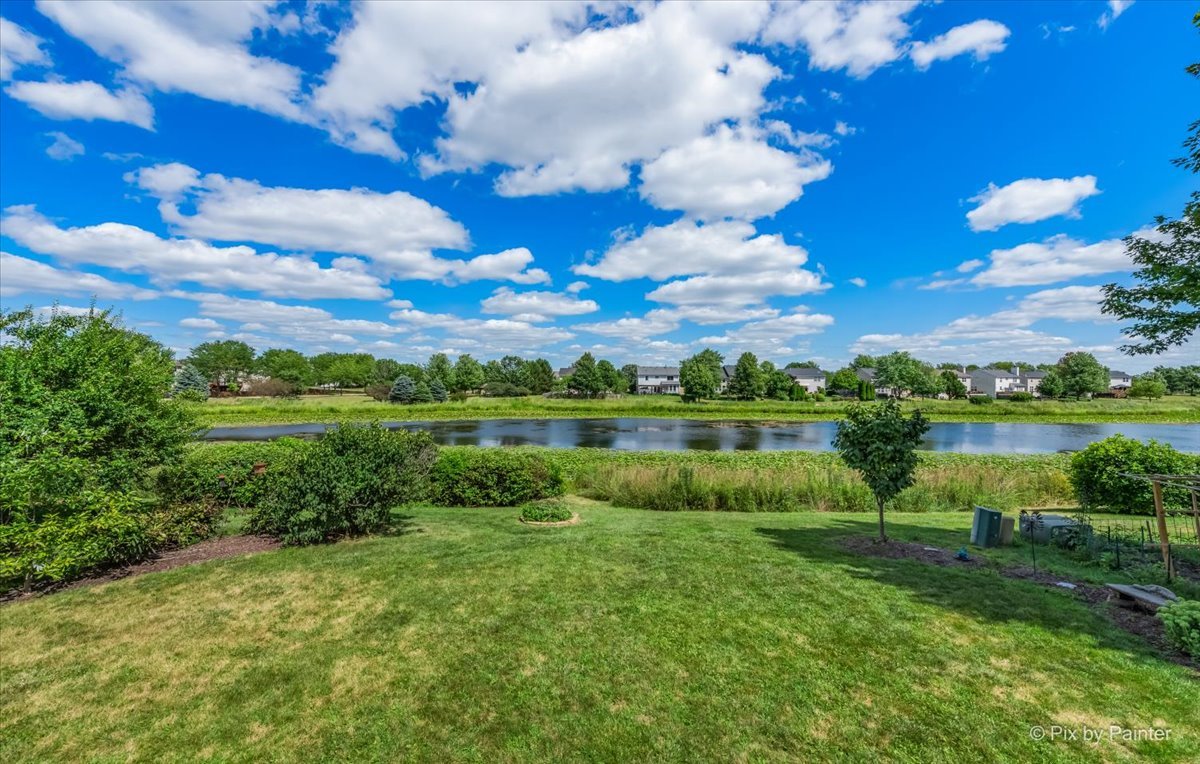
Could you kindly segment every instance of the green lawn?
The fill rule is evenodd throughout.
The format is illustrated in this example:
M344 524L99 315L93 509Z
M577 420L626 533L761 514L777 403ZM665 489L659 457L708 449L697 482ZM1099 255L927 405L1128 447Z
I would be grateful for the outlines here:
M850 555L836 543L843 535L872 533L874 520L864 515L655 513L577 501L584 523L567 528L535 529L517 523L514 510L405 509L401 534L217 561L3 606L0 760L9 761L731 761L996 761L1196 760L1200 755L1200 683L1195 672L1164 661L1067 594L979 570L951 569ZM1033 741L1030 727L1169 727L1167 742L1099 743ZM891 515L892 534L946 545L962 543L970 518L961 514Z
M378 402L362 394L337 395L307 396L289 401L250 397L213 399L195 409L204 426L375 420L437 420L507 418L661 417L718 420L805 421L840 418L851 402L711 401L686 405L676 396L629 396L601 400L471 397L466 402L401 406ZM920 407L934 421L1075 422L1183 423L1200 421L1200 397L1174 396L1155 401L1113 399L1073 402L1046 401L1022 402L999 401L987 406L971 405L965 401L942 401L931 399L903 402L906 408Z

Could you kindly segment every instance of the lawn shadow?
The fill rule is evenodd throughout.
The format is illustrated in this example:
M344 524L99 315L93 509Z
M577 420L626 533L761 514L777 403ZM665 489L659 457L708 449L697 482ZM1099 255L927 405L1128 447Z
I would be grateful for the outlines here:
M911 559L898 559L856 552L843 545L849 537L875 537L878 531L876 520L839 520L823 528L786 529L761 527L755 530L780 548L819 563L840 566L848 576L910 591L919 601L978 619L998 623L1025 622L1053 632L1081 634L1093 638L1098 646L1137 654L1144 662L1168 660L1145 641L1121 630L1101 611L1102 605L1091 607L1072 591L1052 589L1037 583L1005 577L997 564L951 565L943 566ZM944 546L953 535L939 529L889 522L886 527L889 535ZM964 533L958 533L955 546L965 543Z

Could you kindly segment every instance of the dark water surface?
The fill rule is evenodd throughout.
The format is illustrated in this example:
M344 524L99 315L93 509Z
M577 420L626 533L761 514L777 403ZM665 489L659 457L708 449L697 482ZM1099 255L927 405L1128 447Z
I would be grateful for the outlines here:
M528 445L561 448L587 447L626 450L758 450L830 450L837 424L831 421L775 423L642 418L607 419L512 419L382 423L392 429L425 430L441 445L507 446ZM1200 452L1200 424L1110 424L954 423L934 422L924 440L925 450L981 454L1042 453L1082 449L1092 442L1120 433L1140 440L1157 439L1185 452ZM212 428L203 437L209 440L264 440L287 436L317 436L331 426L323 423Z

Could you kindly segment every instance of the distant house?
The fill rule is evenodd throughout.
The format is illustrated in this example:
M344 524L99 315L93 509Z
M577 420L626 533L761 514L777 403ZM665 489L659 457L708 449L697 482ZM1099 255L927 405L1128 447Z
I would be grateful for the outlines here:
M574 366L569 366L567 367L563 367L558 369L556 373L556 378L563 379L573 375L575 370Z
M1009 369L989 368L978 369L970 373L971 384L967 386L970 393L995 398L1018 392L1040 395L1038 391L1042 379L1046 376L1046 372L1034 369L1022 370L1021 366L1014 366Z
M794 368L787 368L783 370L793 381L796 385L802 387L809 393L815 393L824 389L826 384L826 372L818 368Z
M681 389L679 379L680 367L646 366L638 365L636 386L637 394L679 394Z
M876 369L872 367L863 367L855 370L855 373L859 380L866 382L872 386L877 396L892 397L900 397L903 391L895 388L877 386L875 383Z
M1132 377L1124 371L1109 370L1109 386L1111 390L1127 390L1132 384Z

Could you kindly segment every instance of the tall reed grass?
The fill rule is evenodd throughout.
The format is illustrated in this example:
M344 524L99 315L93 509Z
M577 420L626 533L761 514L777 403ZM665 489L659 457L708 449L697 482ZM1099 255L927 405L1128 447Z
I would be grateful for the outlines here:
M797 511L864 512L875 510L873 496L856 472L837 464L803 466L788 470L757 470L684 466L652 467L600 465L579 471L574 480L575 490L582 495L622 506L667 511L786 512ZM890 509L911 512L967 510L978 504L1006 510L1021 507L1063 506L1075 502L1066 474L1053 466L1015 471L997 465L977 464L939 464L919 467L916 483L889 504Z

